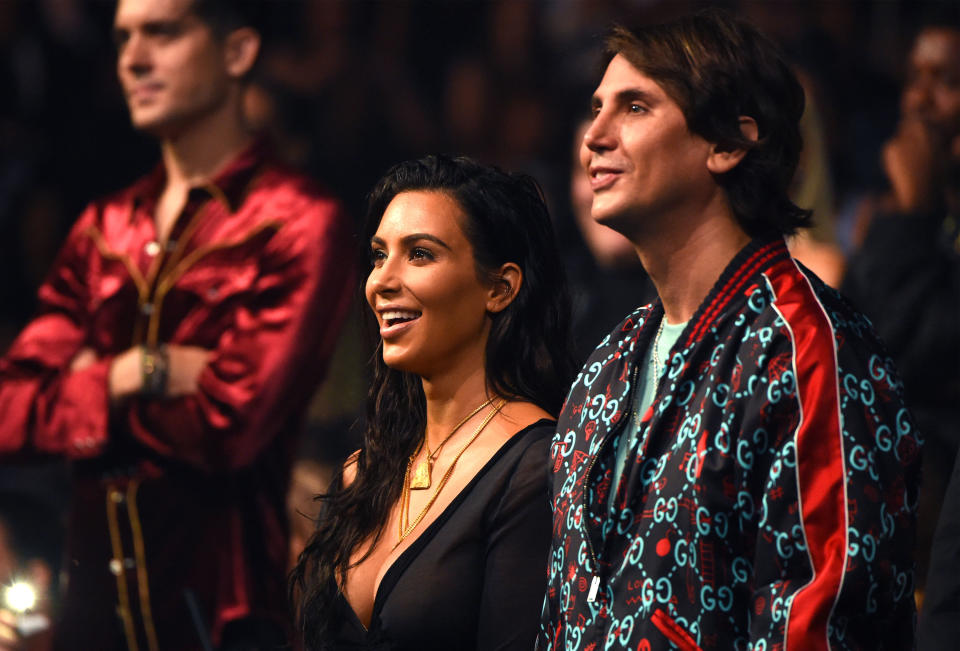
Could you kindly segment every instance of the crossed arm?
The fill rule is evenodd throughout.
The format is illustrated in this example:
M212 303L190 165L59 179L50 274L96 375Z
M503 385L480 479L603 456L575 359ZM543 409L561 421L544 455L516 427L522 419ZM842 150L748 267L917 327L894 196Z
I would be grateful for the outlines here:
M40 294L40 311L0 362L0 455L30 451L82 458L100 455L109 440L108 423L120 419L137 441L161 454L201 468L237 468L248 464L263 450L303 404L332 349L351 295L352 267L341 252L351 248L350 235L334 203L316 204L264 241L255 243L257 273L248 275L229 322L222 330L206 333L210 349L187 344L189 337L168 344L168 383L162 400L145 398L139 347L99 355L94 349L104 350L91 325L90 306L97 306L97 277L89 269L98 256L85 232L96 213L91 209L79 220Z

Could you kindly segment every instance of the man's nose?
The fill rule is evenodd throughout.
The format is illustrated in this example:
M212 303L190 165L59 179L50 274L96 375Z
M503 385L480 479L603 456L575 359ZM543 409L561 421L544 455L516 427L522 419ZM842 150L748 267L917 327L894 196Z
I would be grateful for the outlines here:
M614 148L616 144L613 121L609 115L601 110L594 117L583 138L583 145L592 151L599 151Z
M141 73L149 69L151 65L151 57L149 45L143 37L137 34L132 34L122 45L118 57L118 65L120 70L136 73Z

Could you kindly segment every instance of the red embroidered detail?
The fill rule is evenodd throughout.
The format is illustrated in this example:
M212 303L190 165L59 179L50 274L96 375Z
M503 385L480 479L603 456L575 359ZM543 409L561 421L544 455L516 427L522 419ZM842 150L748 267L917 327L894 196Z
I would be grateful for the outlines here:
M682 651L702 651L692 636L661 609L657 609L651 616L651 621L661 632L666 637Z

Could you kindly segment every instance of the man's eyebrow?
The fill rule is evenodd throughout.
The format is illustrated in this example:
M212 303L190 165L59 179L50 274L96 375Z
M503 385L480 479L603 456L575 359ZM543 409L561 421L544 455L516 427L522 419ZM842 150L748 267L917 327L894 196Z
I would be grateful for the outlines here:
M649 92L639 88L628 88L616 92L613 96L612 101L621 104L636 101L641 101L652 105L658 102L658 98ZM591 97L591 108L599 108L603 103L600 97L596 94Z
M159 19L148 21L143 24L142 29L148 33L156 33L182 29L186 20L186 15L182 17Z
M402 238L401 241L408 246L418 241L423 240L431 241L448 250L452 250L450 246L441 239L433 235L426 233L413 233ZM374 235L371 239L371 244L386 247L386 242L381 238Z
M648 91L638 88L631 88L618 91L615 95L615 100L621 103L625 103L639 101L652 105L658 102L658 98L653 94Z

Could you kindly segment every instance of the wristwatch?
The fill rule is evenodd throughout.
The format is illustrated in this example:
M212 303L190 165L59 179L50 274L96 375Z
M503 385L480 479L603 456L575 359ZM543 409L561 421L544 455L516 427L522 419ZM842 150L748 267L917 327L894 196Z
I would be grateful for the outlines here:
M141 356L142 394L152 397L160 397L165 395L167 386L169 362L165 345L155 347L141 346Z

